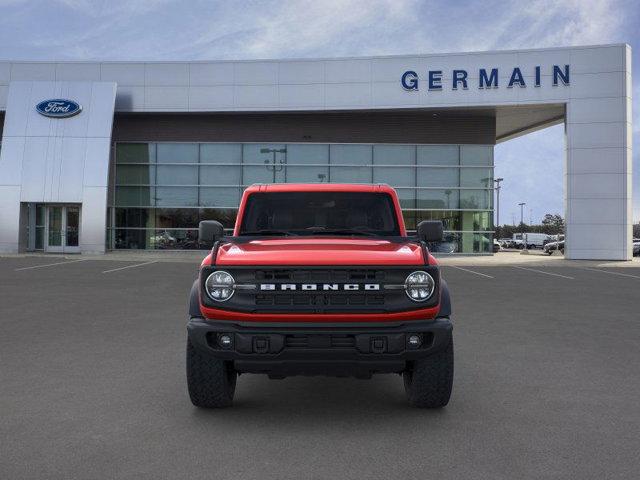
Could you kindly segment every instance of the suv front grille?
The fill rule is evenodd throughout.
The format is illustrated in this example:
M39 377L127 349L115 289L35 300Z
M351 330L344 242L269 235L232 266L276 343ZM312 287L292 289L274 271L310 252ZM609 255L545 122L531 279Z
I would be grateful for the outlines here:
M439 273L436 266L408 266L342 267L312 267L308 266L294 267L275 266L245 267L227 267L223 269L233 276L237 284L252 288L237 289L233 296L227 301L219 303L204 297L206 304L211 307L251 313L299 314L332 313L384 313L404 311L427 307L437 304L438 300L437 294L427 302L417 303L410 300L402 287L408 275L415 270L430 271L436 282L436 289L439 282ZM203 283L207 276L206 270L201 278Z
M298 305L303 306L356 306L360 305L375 306L382 306L386 303L384 294L355 294L346 292L341 294L310 294L306 292L301 292L294 294L281 294L283 293L267 294L263 293L255 295L255 305L264 306L271 306L275 305L286 306Z
M343 292L300 291L288 293L277 292L260 292L255 295L254 300L255 306L305 306L310 307L343 306L347 307L362 306L385 306L385 296L383 290L366 292ZM331 283L343 284L350 283L361 284L369 282L382 283L385 278L385 271L376 269L280 269L268 270L255 271L255 282L260 283L275 283L316 284Z
M371 269L287 269L275 269L273 270L255 270L255 280L258 282L264 282L268 281L281 282L320 283L326 282L347 283L352 282L385 281L385 270Z

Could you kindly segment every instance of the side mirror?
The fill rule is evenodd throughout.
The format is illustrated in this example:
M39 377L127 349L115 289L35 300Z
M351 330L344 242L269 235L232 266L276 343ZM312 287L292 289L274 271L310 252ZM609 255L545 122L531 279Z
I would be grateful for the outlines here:
M431 242L441 242L443 239L443 225L441 221L423 221L418 224L417 229L417 234L420 240L428 243Z
M199 222L199 231L198 238L200 243L208 244L209 245L222 238L224 234L224 230L223 226L220 222L212 220L207 220Z

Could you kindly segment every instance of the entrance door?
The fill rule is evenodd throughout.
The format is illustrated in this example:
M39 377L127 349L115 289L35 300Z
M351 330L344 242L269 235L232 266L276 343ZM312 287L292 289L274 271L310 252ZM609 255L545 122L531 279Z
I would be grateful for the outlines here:
M80 206L72 206L52 205L46 207L46 240L45 251L55 253L79 253L79 230L80 210Z
M79 244L79 232L80 210L80 206L65 206L63 210L65 221L65 240L64 251L67 253L80 253Z

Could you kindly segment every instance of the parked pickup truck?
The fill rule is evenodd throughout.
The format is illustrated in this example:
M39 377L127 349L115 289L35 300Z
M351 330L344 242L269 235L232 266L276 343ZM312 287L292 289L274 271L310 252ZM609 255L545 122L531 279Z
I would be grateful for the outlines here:
M396 190L384 185L313 184L252 185L243 193L232 237L224 235L221 223L205 220L199 225L200 241L213 245L203 262L190 294L187 349L187 380L190 399L197 407L224 407L232 405L237 376L246 373L267 374L271 379L296 375L322 375L367 378L379 373L401 373L409 403L418 407L436 408L446 406L451 395L454 365L450 295L435 258L428 251L427 243L442 241L442 222L424 221L417 226L417 236L408 238Z

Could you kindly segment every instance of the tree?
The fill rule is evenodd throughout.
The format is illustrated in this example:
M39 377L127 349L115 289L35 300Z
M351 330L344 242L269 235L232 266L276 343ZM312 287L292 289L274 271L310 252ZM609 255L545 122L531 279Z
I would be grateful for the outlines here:
M565 226L562 216L557 214L548 214L544 216L541 224L529 225L522 223L518 225L510 225L494 226L494 238L512 238L514 233L544 233L550 235L555 235L564 233Z
M543 233L556 234L563 233L565 228L564 220L561 215L557 214L546 214L542 220L542 227Z
M552 226L558 228L564 228L564 221L561 215L557 214L546 214L543 219L542 222L543 225L547 225Z

